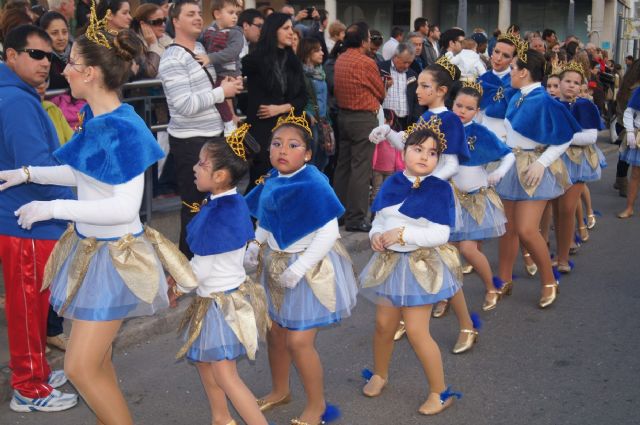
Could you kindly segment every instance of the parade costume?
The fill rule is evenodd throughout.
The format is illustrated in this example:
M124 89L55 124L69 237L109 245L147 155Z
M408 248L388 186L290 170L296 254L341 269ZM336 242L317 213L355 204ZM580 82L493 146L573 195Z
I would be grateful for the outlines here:
M244 198L234 188L220 194L210 196L187 227L187 242L194 255L190 262L197 279L197 294L183 320L181 328L188 327L184 335L186 343L178 353L178 357L185 355L190 361L209 362L235 359L245 354L251 360L255 359L259 336L265 337L268 321L264 289L250 280L246 275L243 265L246 244L254 238L253 224ZM176 285L180 292L192 291L196 286Z
M640 127L640 89L635 89L624 112L623 123L626 131L629 132L633 131L636 136L636 141L638 138L638 130ZM620 159L625 162L633 166L640 167L640 149L636 148L632 149L628 147L626 137L622 137L623 142L620 149Z
M596 145L597 133L604 128L599 112L595 104L587 99L581 98L577 98L572 103L561 101L562 104L569 109L576 120L583 130L575 134L567 151L562 155L562 159L568 171L571 182L575 183L582 182L587 182L599 180L601 176L601 169L606 166L606 161L602 152Z
M360 274L360 281L363 294L378 304L397 307L406 307L433 304L452 297L462 286L462 275L459 256L456 248L448 244L450 229L455 223L455 204L451 186L446 182L434 176L422 177L410 177L399 171L384 182L371 208L376 214L369 237L397 227L404 228L403 234L404 244L396 243L383 252L376 252Z
M51 287L51 304L58 313L66 318L93 321L107 321L152 314L168 306L167 287L163 266L179 282L185 283L195 281L186 259L177 250L173 244L156 231L148 227L143 228L139 218L139 210L144 184L144 171L164 155L142 120L128 104L122 104L111 112L94 117L88 104L82 111L82 122L71 140L63 147L54 152L54 156L64 165L55 167L29 167L32 182L38 183L77 186L79 200L56 200L51 202L53 217L74 221L57 243L45 268L43 288Z
M568 173L560 157L567 149L574 134L581 130L579 125L569 111L560 103L548 95L539 82L522 88L510 101L505 120L507 135L507 144L515 154L516 162L495 187L502 200L518 201L529 200L546 200L553 199L563 194L570 184ZM537 160L546 168L538 185L530 186L525 183L527 167Z
M270 318L282 327L292 330L305 330L335 323L350 315L356 301L357 286L350 257L340 242L337 219L343 214L344 210L324 175L311 165L305 165L289 175L281 175L275 169L261 179L259 183L246 197L250 212L259 221L255 239L262 245L258 270L258 277L266 289ZM279 279L285 270L293 270L301 279L294 288L283 288Z
M484 73L478 78L483 90L480 103L481 115L478 120L501 139L506 141L506 131L504 121L509 103L511 99L518 91L511 86L510 67L501 72L492 71Z
M514 165L515 158L508 146L497 137L493 132L482 125L472 121L464 125L466 139L471 155L469 160L461 161L457 174L452 177L455 195L461 207L461 219L462 225L451 233L450 241L482 240L498 237L504 234L506 220L502 203L494 188L488 185L488 174L485 167L492 162L502 160L496 172L501 175Z

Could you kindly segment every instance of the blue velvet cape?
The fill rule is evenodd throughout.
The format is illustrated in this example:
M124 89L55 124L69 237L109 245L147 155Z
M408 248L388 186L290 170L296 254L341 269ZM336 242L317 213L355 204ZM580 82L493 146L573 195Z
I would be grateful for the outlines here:
M514 130L524 136L538 143L545 145L560 145L570 141L575 133L582 130L570 111L557 100L553 98L541 87L537 87L524 97L518 92L510 101L506 116Z
M458 117L452 111L447 110L437 114L442 121L441 130L445 135L447 146L443 153L458 156L459 162L468 159L470 155L466 140L462 123ZM430 117L435 113L426 110L422 116L425 121L429 121Z
M483 95L480 104L480 108L486 116L494 118L504 119L508 106L509 102L517 91L511 85L511 77L509 72L501 78L496 75L493 72L489 71L478 77L483 89ZM499 100L494 100L494 98L502 86L503 91L503 95Z
M588 99L582 98L576 98L575 102L572 103L561 101L562 104L569 109L576 120L583 130L590 129L602 130L604 127L599 111L596 105Z
M250 213L257 219L260 226L272 233L280 248L285 249L296 241L317 230L332 220L341 216L345 211L328 181L327 177L318 170L315 166L307 164L304 168L292 177L279 177L277 170L272 169L263 184L256 186L246 197Z
M255 238L254 229L249 210L243 197L238 194L232 194L213 199L207 198L208 200L187 226L187 235L186 240L190 249L194 254L202 256L218 254L236 250L245 246L247 242Z
M164 157L164 153L142 119L137 114L131 106L123 103L112 112L94 117L89 105L85 105L80 112L84 115L81 125L68 143L56 150L53 154L57 160L97 180L110 185L122 184L143 173L150 166Z
M413 183L401 171L394 174L385 180L378 193L371 207L371 211L375 213L387 207L402 203L399 211L403 214L414 219L424 218L432 222L453 227L455 223L455 204L452 189L449 183L434 176L428 176L423 180L418 188L413 189Z
M511 152L510 148L490 130L484 126L473 121L472 123L464 127L467 142L472 157L466 161L461 161L459 165L466 166L475 166L482 165L499 160Z
M633 91L633 92L627 106L636 110L640 110L640 86Z

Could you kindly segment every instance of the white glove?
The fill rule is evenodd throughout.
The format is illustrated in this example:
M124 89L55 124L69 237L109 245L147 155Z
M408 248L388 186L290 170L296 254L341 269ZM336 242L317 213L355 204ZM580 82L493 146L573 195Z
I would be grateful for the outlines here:
M497 170L495 170L488 175L488 185L490 186L494 186L504 177L503 173Z
M302 277L298 273L294 272L291 268L287 268L282 274L279 279L279 284L283 287L291 289L295 288L301 279Z
M377 144L385 140L386 140L387 136L391 130L389 125L385 124L384 124L373 129L369 135L369 139L372 143Z
M253 268L258 266L258 259L260 248L256 243L250 243L245 253L243 264L245 268Z
M8 188L25 183L28 177L23 169L15 169L13 170L8 170L0 171L0 181L4 181L4 183L0 185L0 192Z
M628 131L626 135L626 140L627 144L630 149L634 149L637 147L637 143L634 132L630 132Z
M14 213L18 218L18 225L27 230L31 229L33 223L43 221L49 220L53 218L53 201L33 201L22 206Z
M401 151L403 150L405 145L405 141L404 136L405 132L403 131L400 132L390 131L388 135L387 134L387 139L394 148Z

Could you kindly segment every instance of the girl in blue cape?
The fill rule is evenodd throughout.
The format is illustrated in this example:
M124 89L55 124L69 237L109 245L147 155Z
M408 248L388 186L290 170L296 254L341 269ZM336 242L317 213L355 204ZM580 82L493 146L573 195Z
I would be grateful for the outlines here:
M486 257L480 249L483 241L502 236L505 232L506 219L502 203L493 187L515 163L515 157L508 146L486 127L473 121L479 109L479 102L482 95L482 87L476 83L463 83L463 87L458 92L454 101L453 111L461 120L465 129L466 140L470 150L471 158L461 163L457 174L453 176L455 194L462 207L462 227L452 232L449 240L458 244L461 254L475 270L485 285L485 296L482 308L484 312L495 308L501 296L501 283L498 278L493 278L491 267ZM470 329L461 329L461 340L457 352L464 352L470 348L477 335L477 331ZM500 161L499 166L492 173L487 173L486 166L495 161Z
M258 276L266 291L272 325L267 337L272 379L272 391L257 401L263 411L290 402L289 374L292 361L300 375L307 398L306 406L300 416L290 422L296 425L315 425L338 418L336 408L325 402L322 365L314 344L318 328L336 323L349 316L356 303L357 286L350 257L339 241L338 219L345 211L325 177L315 166L307 164L311 159L312 135L304 114L295 117L292 110L287 118L281 117L273 131L269 155L273 169L259 180L256 186L246 197L250 212L257 219L256 242L248 247L247 264L258 265Z
M189 326L184 335L186 342L176 357L186 356L190 361L195 362L208 398L214 423L235 424L227 405L227 397L246 424L266 425L267 421L257 405L255 397L239 376L236 367L236 359L245 355L251 360L255 359L259 335L265 336L268 320L264 289L247 278L243 264L247 243L254 239L253 224L244 198L237 193L237 182L249 171L248 156L260 150L258 144L246 136L249 126L245 124L226 137L226 141L206 142L200 151L198 163L193 166L197 191L210 194L188 225L186 241L194 255L190 262L197 279L192 285L176 284L171 286L169 297L171 302L184 293L196 289L197 294L183 320L181 327Z
M461 288L462 273L457 249L447 243L455 218L455 202L450 183L433 176L441 152L448 141L437 124L430 122L409 129L404 149L405 171L394 174L384 182L372 205L372 212L376 213L370 233L371 244L374 254L360 275L361 292L376 303L376 328L374 336L374 372L366 370L364 376L368 381L363 389L364 396L373 397L379 396L389 380L389 368L394 342L394 335L401 319L404 321L408 338L425 372L429 385L429 395L418 410L420 414L431 415L439 413L451 405L453 396L459 396L446 388L440 350L428 330L433 304L455 295Z
M149 315L168 306L167 285L162 265L179 282L186 285L195 280L186 260L174 245L156 231L141 224L139 213L144 187L144 173L147 168L163 157L163 152L144 122L129 105L121 103L119 98L120 88L127 80L133 59L142 52L140 38L126 29L114 35L94 25L93 30L75 40L64 75L69 82L72 96L88 101L81 113L81 122L70 141L53 153L62 165L53 167L29 167L0 174L0 178L12 184L27 182L77 187L78 200L34 201L16 210L19 225L27 229L41 221L54 218L73 222L57 243L45 268L44 287L51 285L51 304L58 314L74 321L65 358L65 372L102 424L133 424L124 396L120 390L112 359L112 343L125 318Z
M634 213L633 206L637 197L638 189L640 185L640 149L638 149L638 130L640 127L640 89L635 89L624 113L623 121L626 134L623 140L624 145L621 149L620 160L625 162L632 166L631 177L628 187L626 208L622 212L618 214L618 218L625 219L631 217Z
M502 295L510 295L513 286L512 281L513 267L518 250L518 239L532 256L540 272L541 286L541 296L538 304L541 309L549 306L556 300L558 284L552 270L548 247L539 230L542 215L548 200L561 196L570 184L566 168L559 157L566 151L574 134L582 130L567 108L547 94L540 84L544 76L545 60L541 54L530 49L523 43L518 49L518 57L513 61L511 75L512 86L520 90L511 100L506 114L507 144L514 152L516 161L497 185L496 189L503 202L507 219L506 232L499 240L499 278L505 283L502 289Z
M567 168L572 185L559 197L553 201L554 216L557 246L557 270L562 273L568 273L572 270L569 261L570 248L574 238L577 208L581 195L585 189L585 182L600 180L601 172L601 162L605 161L603 155L596 145L598 131L603 128L599 112L595 104L587 99L579 97L580 88L584 80L584 72L582 66L574 61L564 65L559 77L560 101L571 113L583 130L575 133L567 150L562 156L562 160ZM586 224L578 221L578 228L583 235L586 230Z

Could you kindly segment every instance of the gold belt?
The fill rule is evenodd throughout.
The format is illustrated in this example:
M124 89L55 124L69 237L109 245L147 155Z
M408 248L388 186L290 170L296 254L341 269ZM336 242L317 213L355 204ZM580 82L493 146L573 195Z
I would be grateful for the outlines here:
M488 200L497 208L502 211L505 211L501 200L493 187L483 187L474 193L469 193L461 191L453 184L454 192L462 207L467 210L474 220L480 225L483 221L486 208L486 201Z
M532 197L542 181L542 178L534 185L528 185L526 182L526 173L529 166L539 158L546 148L544 147L537 147L533 150L523 150L520 148L513 148L512 150L516 158L516 169L519 181L524 191L531 197ZM554 175L559 184L565 189L570 186L569 176L565 165L559 157L548 167L550 172Z

